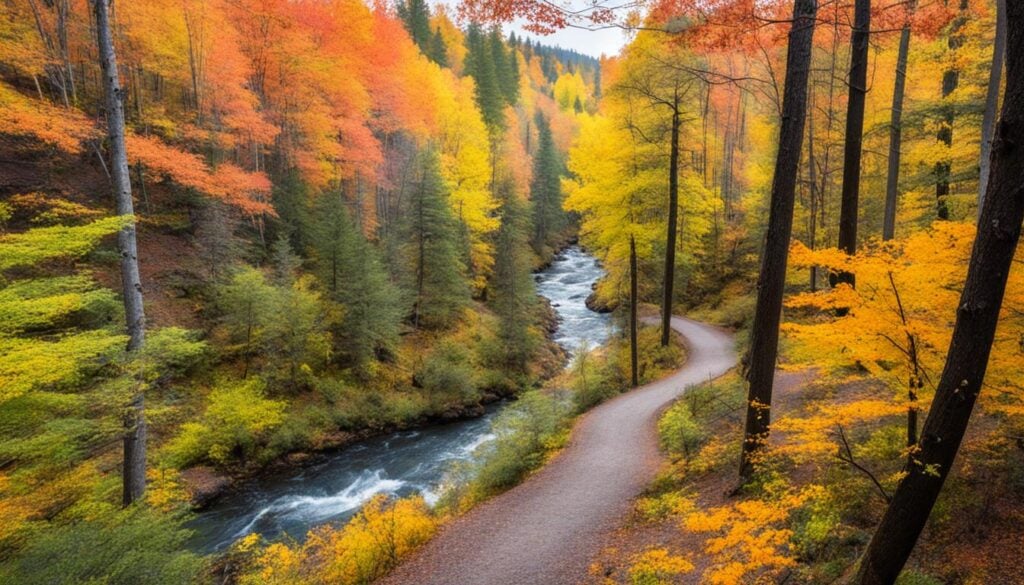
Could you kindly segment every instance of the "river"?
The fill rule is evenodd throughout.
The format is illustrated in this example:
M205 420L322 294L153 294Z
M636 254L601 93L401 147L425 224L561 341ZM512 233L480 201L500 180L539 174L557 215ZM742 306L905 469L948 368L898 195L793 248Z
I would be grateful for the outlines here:
M286 536L302 540L309 529L326 522L346 522L364 503L377 494L405 496L420 492L429 503L436 500L439 487L452 463L470 460L478 447L491 439L490 424L502 405L493 405L482 417L393 434L368 440L338 451L320 463L281 474L265 476L249 482L219 500L189 524L195 532L193 544L201 552L217 552L248 533L257 532L270 539ZM549 300L560 318L554 340L570 352L601 345L608 339L612 327L609 316L590 311L584 303L594 284L604 273L595 260L575 245L562 252L549 267L534 276L538 293Z

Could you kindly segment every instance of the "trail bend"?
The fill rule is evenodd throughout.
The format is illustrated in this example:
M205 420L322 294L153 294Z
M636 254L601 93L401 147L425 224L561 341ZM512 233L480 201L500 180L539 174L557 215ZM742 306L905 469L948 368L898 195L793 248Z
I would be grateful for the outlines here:
M395 569L382 583L389 585L558 585L579 582L586 576L590 559L598 552L604 537L627 515L634 500L655 476L660 460L655 427L657 414L689 386L722 375L736 364L732 335L716 327L682 317L673 317L671 327L684 337L688 353L686 363L673 374L619 396L586 413L577 421L567 447L543 468L516 487L484 503L444 527L436 537Z

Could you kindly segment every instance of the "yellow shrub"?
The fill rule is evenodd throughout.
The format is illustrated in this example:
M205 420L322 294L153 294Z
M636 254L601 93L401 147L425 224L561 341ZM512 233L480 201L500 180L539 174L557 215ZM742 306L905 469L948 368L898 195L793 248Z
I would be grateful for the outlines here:
M370 583L386 574L404 557L431 538L439 526L439 521L430 512L421 497L400 500L389 506L385 496L378 496L370 501L348 524L340 528L327 526L311 531L305 544L293 548L283 544L271 544L256 558L255 569L241 579L242 585L361 585Z
M713 559L713 564L704 575L702 581L716 585L736 585L749 576L770 574L795 564L795 560L787 548L793 531L781 527L787 522L791 513L805 502L820 492L820 486L811 486L800 491L790 490L762 499L748 500L702 512L693 513L684 520L684 527L693 532L705 532L713 535L704 542L704 551Z
M665 585L674 582L674 577L692 571L694 567L691 562L682 557L671 554L663 548L648 550L634 557L632 566L629 571L630 581L633 585Z

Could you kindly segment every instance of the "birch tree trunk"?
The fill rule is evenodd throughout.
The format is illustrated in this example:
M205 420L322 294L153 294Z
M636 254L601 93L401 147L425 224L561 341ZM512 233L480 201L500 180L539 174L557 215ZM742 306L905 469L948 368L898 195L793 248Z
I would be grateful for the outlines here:
M777 354L783 292L795 203L795 192L801 155L807 106L807 91L812 53L812 40L817 10L817 0L794 0L793 21L788 40L788 49L778 150L771 191L769 219L758 284L756 309L752 328L747 377L748 399L744 441L741 454L740 475L742 481L749 479L753 471L753 457L763 445L769 430L774 371Z
M957 311L957 317L944 369L917 445L914 461L905 468L906 475L899 485L861 561L856 582L865 585L889 585L896 580L920 535L953 464L983 382L1009 273L1020 236L1024 207L1020 177L1024 175L1024 150L1019 142L1024 133L1024 3L1010 2L1007 6L1008 41L1007 50L1007 81L1003 108L993 144L992 172L969 265L968 273Z
M1000 85L1006 48L1006 0L996 0L996 31L993 48L993 56L987 92L986 105L983 117L981 142L978 211L979 219L983 205L990 173L992 142L998 107Z
M134 212L125 137L124 95L120 83L109 18L109 0L93 0L96 19L98 50L102 68L111 163L110 167L117 212L121 216L134 217ZM129 340L127 347L128 354L136 354L143 346L145 335L145 319L137 248L135 223L133 218L117 235L126 323ZM144 415L144 397L140 387L136 386L124 420L123 502L126 507L142 497L146 484L146 425Z

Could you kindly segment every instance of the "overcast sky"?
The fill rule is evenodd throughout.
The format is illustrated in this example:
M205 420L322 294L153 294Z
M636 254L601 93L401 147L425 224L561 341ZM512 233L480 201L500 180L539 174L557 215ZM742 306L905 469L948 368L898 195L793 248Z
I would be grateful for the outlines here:
M625 44L627 40L622 31L618 29L608 29L597 31L588 31L577 29L564 29L550 35L538 35L524 31L519 23L505 24L502 29L507 33L513 30L517 36L523 35L548 45L559 46L598 58L603 54L609 56L617 54ZM449 14L455 15L458 0L430 0L431 5L445 4L450 7Z
M618 29L606 29L595 31L568 28L549 35L538 35L522 30L520 23L504 26L504 32L515 31L516 35L523 35L548 45L560 46L569 49L594 57L600 57L601 55L612 56L618 53L625 44L627 40L622 30Z

